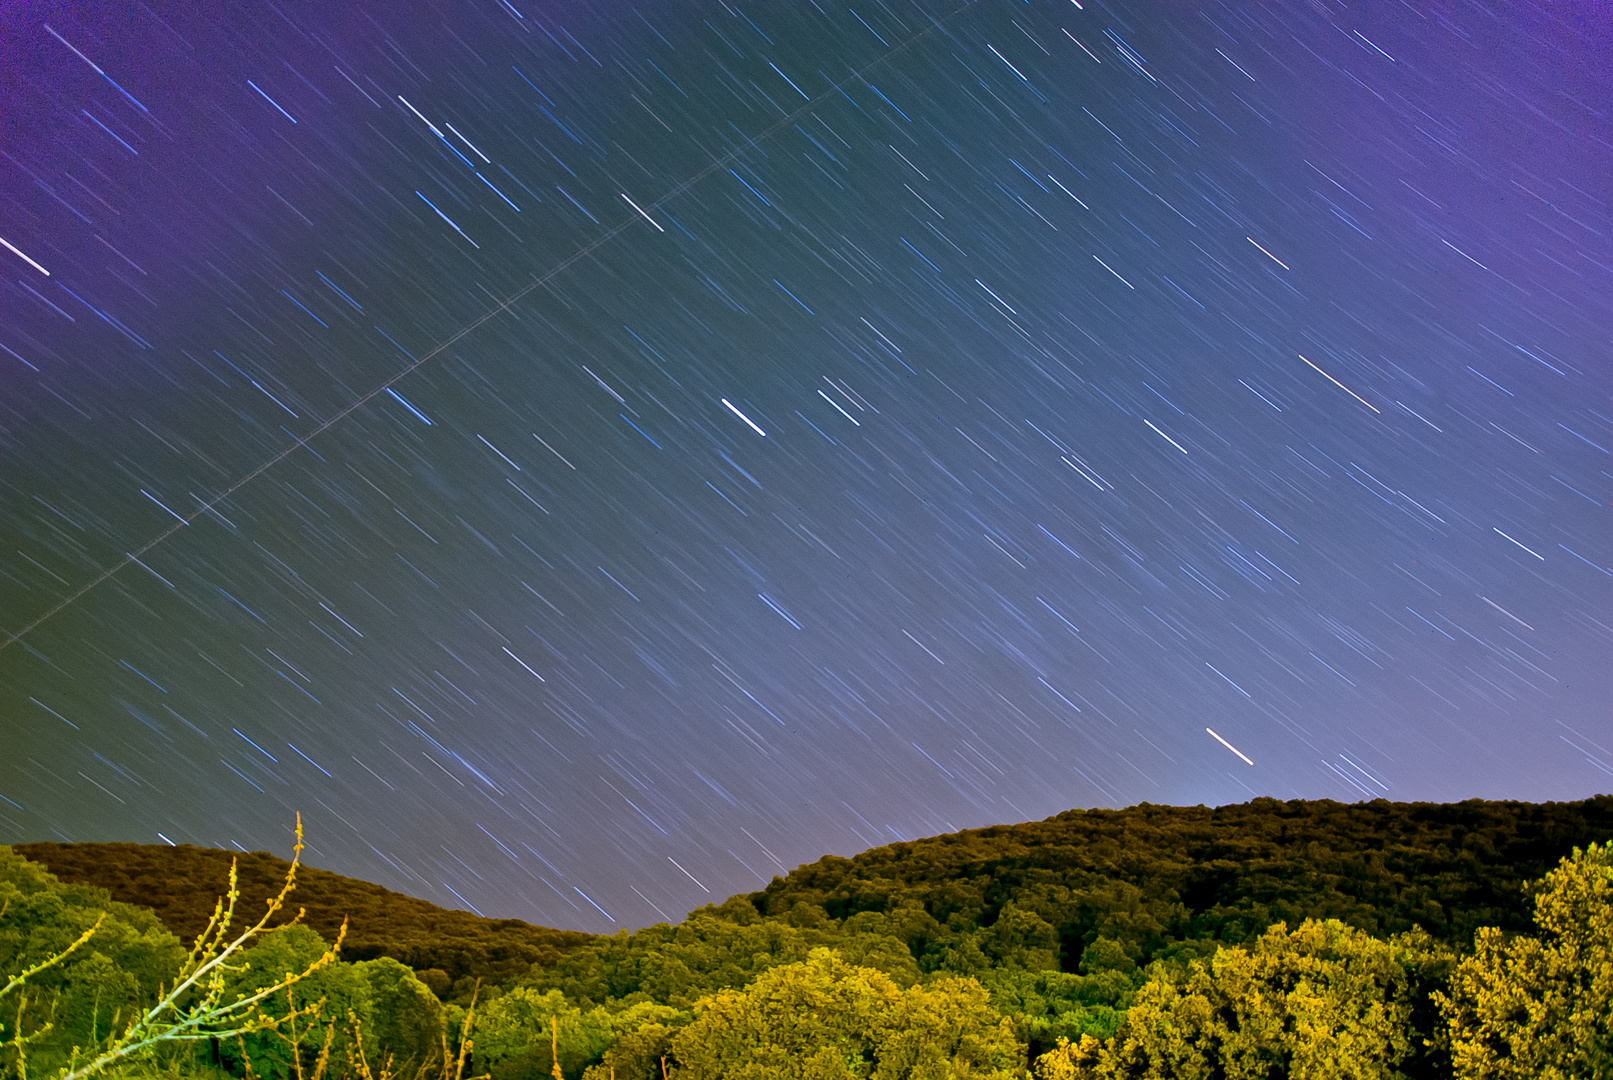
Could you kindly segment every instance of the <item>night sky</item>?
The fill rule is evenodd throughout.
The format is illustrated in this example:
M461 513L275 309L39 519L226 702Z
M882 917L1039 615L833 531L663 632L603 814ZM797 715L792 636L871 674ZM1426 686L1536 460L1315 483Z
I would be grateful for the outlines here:
M300 809L314 864L477 913L600 932L674 919L822 855L1096 805L1237 803L1253 797L1570 800L1613 789L1613 122L1612 27L1565 5L1071 2L475 3L155 5L7 4L0 57L0 840L130 840L289 852Z

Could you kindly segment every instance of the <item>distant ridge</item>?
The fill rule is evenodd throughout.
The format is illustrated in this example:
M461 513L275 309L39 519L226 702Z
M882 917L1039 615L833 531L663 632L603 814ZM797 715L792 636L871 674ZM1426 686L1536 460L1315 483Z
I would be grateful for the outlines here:
M592 934L536 926L517 919L489 919L461 910L450 910L378 885L305 865L298 867L297 886L279 923L306 909L305 924L333 941L345 915L349 923L341 959L353 961L389 956L418 971L441 970L449 982L478 977L495 983L526 972L533 964L551 965L567 952L594 939ZM62 882L102 887L117 901L150 908L188 946L203 929L217 901L226 891L231 860L237 859L241 896L236 908L237 928L256 920L283 883L289 861L264 852L238 853L211 848L123 843L68 843L44 842L10 845L17 854L43 865Z
M938 920L988 927L1010 903L1043 911L1059 932L1064 970L1074 970L1083 946L1101 933L1125 940L1143 960L1172 940L1204 937L1238 943L1282 919L1295 927L1305 918L1338 918L1380 936L1420 926L1438 940L1468 948L1478 926L1524 931L1532 926L1532 903L1521 886L1542 876L1575 847L1613 840L1613 796L1599 795L1581 801L1536 803L1472 800L1455 803L1259 799L1215 808L1140 804L1124 809L1070 810L1044 820L986 827L870 849L850 858L826 856L745 897L763 916L790 917L796 907L818 908L829 919L842 920L862 912L887 913L916 904Z

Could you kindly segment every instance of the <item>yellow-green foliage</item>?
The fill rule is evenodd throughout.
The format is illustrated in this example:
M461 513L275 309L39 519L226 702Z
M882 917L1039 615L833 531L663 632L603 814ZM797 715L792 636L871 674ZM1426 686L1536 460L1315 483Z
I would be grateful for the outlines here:
M566 1079L580 1076L588 1064L598 1061L607 1049L626 1041L617 1058L626 1062L640 1045L664 1043L653 1031L647 1037L639 1034L642 1029L671 1030L664 1025L687 1020L687 1015L662 1005L643 1001L615 1011L599 1006L584 1010L569 1003L561 991L519 987L492 998L474 1017L471 1034L474 1041L474 1066L477 1071L490 1073L494 1080L524 1080L551 1076L557 1063Z
M823 924L800 926L788 918L764 919L742 898L733 898L719 907L702 908L674 927L662 923L636 932L598 938L576 950L551 967L534 967L524 982L540 989L559 989L570 999L594 1004L648 1000L686 1010L699 998L722 989L743 987L771 967L802 961L816 947L832 945L866 966L878 967L904 986L919 980L919 971L909 947L869 921L847 933L833 923Z
M623 1032L605 1053L601 1063L586 1069L582 1080L663 1080L662 1063L671 1053L671 1039L676 1029L660 1022L651 1022Z
M160 1064L176 1070L187 1061L179 1049L203 1040L214 1043L261 1033L316 1018L319 1005L297 1010L288 1002L288 1014L278 1019L265 1015L263 1004L334 962L339 943L319 953L306 967L286 967L282 976L226 996L229 980L246 969L235 967L249 943L262 934L295 886L295 871L303 849L301 820L298 816L294 854L282 886L258 921L236 932L233 919L239 894L234 869L228 874L227 895L217 901L212 918L152 997L123 1015L115 1015L104 1035L99 1028L99 1010L94 1008L89 1039L73 1045L56 1073L60 1080L79 1080L106 1072L126 1073ZM11 1033L0 1032L0 1056L21 1080L40 1062L36 1050L49 1048L43 1037L51 1033L51 1022L27 1032L22 1018L31 993L47 978L69 968L110 918L112 912L101 912L87 930L43 960L6 974L0 998L16 993L18 1012ZM31 878L25 869L13 877L24 884L14 890L22 900L42 893L62 895L59 884L48 878ZM98 971L133 977L128 971L103 965ZM289 1042L298 1041L293 1027ZM43 886L30 894L27 886Z
M1118 970L1097 970L1082 974L1048 971L991 971L979 978L998 1012L1013 1019L1035 1055L1053 1046L1058 1039L1079 1041L1084 1034L1106 1039L1118 1028L1135 993L1145 980L1140 973L1131 974Z
M1508 938L1496 929L1482 929L1476 936L1474 953L1458 966L1448 994L1438 995L1450 1028L1455 1074L1459 1080L1608 1080L1613 1077L1613 845L1591 845L1584 851L1577 849L1540 883L1535 898L1535 919L1540 935Z
M973 979L947 978L902 990L884 972L850 965L829 949L814 950L805 962L771 968L743 990L725 990L698 1003L694 1022L672 1036L671 1046L677 1062L676 1076L685 1080L931 1080L975 1078L1008 1080L1019 1075L1022 1053L1011 1023L991 1009L985 992Z
M551 1053L551 1018L558 1023L558 1056L562 1069L580 1073L582 1064L601 1055L614 1039L608 1013L600 1007L585 1013L570 1004L558 990L541 991L531 988L516 988L488 1002L475 1018L472 1029L475 1068L502 1078L535 1077L549 1074L556 1059Z
M1240 1080L1393 1080L1417 1053L1411 1020L1426 974L1443 963L1443 952L1420 931L1381 941L1335 920L1308 920L1292 933L1279 923L1248 948L1226 948L1177 970L1166 966L1138 992L1119 1030L1101 1050L1091 1041L1062 1045L1038 1061L1038 1075L1047 1080Z
M1102 1056L1103 1044L1100 1040L1090 1035L1083 1035L1073 1044L1068 1038L1060 1037L1054 1050L1039 1057L1036 1062L1034 1073L1036 1080L1085 1080L1093 1075Z

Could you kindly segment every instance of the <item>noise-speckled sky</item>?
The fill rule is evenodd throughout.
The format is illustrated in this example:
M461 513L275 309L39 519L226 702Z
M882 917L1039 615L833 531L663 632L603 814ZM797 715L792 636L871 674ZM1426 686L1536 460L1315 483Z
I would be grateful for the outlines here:
M314 864L477 913L600 932L674 919L821 855L1082 807L1240 802L1253 797L1567 800L1613 789L1613 121L1613 24L1593 6L1481 3L728 2L144 3L6 5L0 51L0 840L161 841L289 853L300 810Z

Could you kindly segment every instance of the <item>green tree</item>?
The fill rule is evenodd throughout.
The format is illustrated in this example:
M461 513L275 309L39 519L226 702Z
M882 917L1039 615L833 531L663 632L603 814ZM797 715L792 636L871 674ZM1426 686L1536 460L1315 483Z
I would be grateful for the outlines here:
M352 964L353 968L367 984L371 1010L371 1024L366 1033L366 1053L382 1063L391 1058L390 1072L407 1076L418 1069L440 1064L445 1032L444 1010L436 996L411 970L389 956Z
M1014 1021L1022 1037L1027 1040L1033 1057L1052 1049L1060 1039L1078 1043L1084 1034L1108 1039L1120 1025L1134 995L1145 980L1142 975L1105 970L1088 975L1054 971L1018 971L1000 970L987 972L980 980L989 994L993 1009Z
M1004 1080L1021 1076L1024 1051L1012 1022L992 1008L987 992L974 978L944 977L904 991L884 1021L872 1077L877 1080Z
M553 966L535 966L522 982L539 990L558 989L570 1000L601 1005L613 999L648 1000L683 1008L719 988L743 986L769 966L803 960L811 948L826 938L822 931L805 931L778 919L763 920L751 905L735 898L720 906L699 909L677 926L660 924L638 931L599 938L565 956Z
M1090 1035L1082 1035L1073 1044L1068 1038L1060 1037L1054 1050L1039 1057L1036 1062L1034 1073L1036 1080L1085 1080L1095 1074L1102 1055L1103 1045L1100 1040Z
M31 1052L42 1056L35 1066L53 1063L75 1045L92 1046L124 1026L134 1011L155 1001L162 984L172 981L186 955L183 945L147 910L112 901L103 888L61 883L45 869L0 846L0 972L16 973L59 955L62 960L39 971L16 991L20 999L10 1004L12 1034L36 1035ZM93 935L68 955L60 955L91 926L97 927Z
M700 908L677 926L660 924L632 933L597 938L548 967L535 966L521 982L538 990L557 989L579 1004L605 1005L646 1000L687 1010L696 1000L723 988L741 988L771 967L803 961L814 947L833 947L860 965L884 970L901 986L911 985L921 977L911 949L901 935L926 933L923 924L937 925L922 912L905 911L895 918L876 914L844 927L825 917L822 909L803 905L781 917L764 918L744 898L734 897L719 906Z
M1608 1080L1613 1077L1613 844L1592 845L1567 857L1536 886L1534 907L1539 936L1508 937L1494 927L1477 932L1474 952L1457 967L1448 995L1437 995L1449 1027L1455 1075L1462 1080Z
M972 979L947 979L903 991L884 972L850 965L830 949L816 949L805 962L772 968L743 990L724 990L697 1003L695 1020L671 1038L679 1078L690 1080L929 1080L1014 1077L1022 1054L1011 1023L991 1010L985 991Z
M1137 995L1116 1035L1100 1049L1091 1041L1063 1045L1038 1060L1038 1075L1047 1078L1110 1080L1262 1080L1280 1076L1296 1080L1385 1080L1430 1072L1424 1034L1413 1029L1415 1003L1446 970L1446 954L1419 931L1381 941L1340 922L1308 920L1292 933L1279 922L1249 948L1222 948L1212 958L1194 960L1185 966L1162 965Z
M280 985L262 1001L262 1015L274 1023L221 1046L224 1061L235 1068L249 1063L254 1072L268 1080L290 1076L298 1069L293 1057L299 1053L305 1063L314 1060L328 1044L331 1054L345 1054L349 1047L350 1025L355 1019L367 1033L374 1030L374 1014L369 984L355 965L331 960L290 985L282 985L294 974L312 969L322 956L330 952L330 946L315 931L298 923L267 931L258 942L241 953L239 963L226 984L226 996L250 997Z
M604 1054L601 1063L585 1070L583 1080L663 1080L661 1063L672 1053L671 1042L675 1029L659 1023L651 1023L621 1035Z
M841 922L841 932L849 937L867 936L890 938L901 942L915 958L922 956L928 943L945 933L945 928L916 900L904 900L883 911L865 910L848 916ZM900 982L900 978L893 972L888 972ZM876 964L866 964L862 966L881 966Z
M490 1000L472 1022L471 1032L474 1039L474 1065L477 1070L489 1072L495 1080L527 1080L551 1076L557 1063L564 1078L579 1077L587 1065L596 1062L617 1036L608 1011L600 1006L586 1012L569 1004L561 991L518 987Z
M979 944L991 967L1038 971L1059 970L1059 939L1056 929L1035 912L1009 901L1000 910L995 920L979 933Z
M665 1006L647 1002L639 1002L610 1016L614 1041L604 1054L600 1063L585 1070L583 1080L662 1080L660 1061L671 1053L671 1038L676 1026L687 1022L689 1015Z

